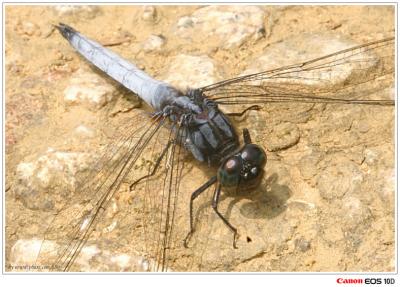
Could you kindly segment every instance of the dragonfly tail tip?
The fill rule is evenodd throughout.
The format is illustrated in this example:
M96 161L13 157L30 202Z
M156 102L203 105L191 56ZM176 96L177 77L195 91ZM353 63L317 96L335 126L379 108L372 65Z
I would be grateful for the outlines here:
M65 24L60 22L58 25L54 25L55 28L60 32L62 36L68 40L70 40L72 36L76 33L76 30L73 28Z

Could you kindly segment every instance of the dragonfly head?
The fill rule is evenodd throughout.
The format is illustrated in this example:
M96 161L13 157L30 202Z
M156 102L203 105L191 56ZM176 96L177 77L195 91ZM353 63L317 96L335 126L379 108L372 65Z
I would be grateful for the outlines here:
M221 185L225 187L229 187L254 188L259 184L263 176L264 171L263 169L267 160L266 152L259 146L255 144L249 143L243 146L239 151L223 160L218 170L218 179Z

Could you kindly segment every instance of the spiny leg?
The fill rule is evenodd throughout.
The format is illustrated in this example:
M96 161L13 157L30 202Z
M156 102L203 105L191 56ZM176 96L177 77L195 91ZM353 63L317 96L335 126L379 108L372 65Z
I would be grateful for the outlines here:
M253 141L251 141L251 137L249 132L247 128L244 128L243 131L243 136L244 142L245 144L249 144Z
M144 179L148 178L154 175L159 167L162 160L166 154L173 141L169 141L165 148L164 149L161 154L158 158L152 171L149 175L148 173L147 175L140 178L131 184L129 188L130 188L130 191L132 191L132 188L137 184Z
M241 112L235 113L234 112L230 113L225 113L226 115L234 117L239 117L244 115L247 111L252 110L257 110L257 111L262 109L262 107L258 105L252 105Z
M211 178L205 183L192 193L190 201L190 230L184 240L184 247L188 248L188 242L190 239L190 238L194 231L193 214L193 201L203 192L207 189L218 180L216 176L214 176Z
M215 190L212 203L212 207L216 213L223 221L227 226L233 233L234 234L233 241L233 246L236 250L237 248L236 244L237 234L237 230L218 210L219 197L221 193L221 186L222 185L218 184Z

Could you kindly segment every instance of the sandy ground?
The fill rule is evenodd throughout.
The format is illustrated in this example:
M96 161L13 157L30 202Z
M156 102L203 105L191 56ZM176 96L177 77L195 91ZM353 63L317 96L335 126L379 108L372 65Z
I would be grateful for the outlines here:
M33 253L59 207L78 202L66 190L60 191L58 183L66 178L73 178L73 172L67 168L49 176L55 184L28 186L29 179L21 177L21 163L29 163L55 160L56 152L64 152L66 157L80 153L97 154L105 144L113 140L112 131L136 116L137 100L127 97L128 93L85 62L53 28L52 24L64 22L119 53L157 79L168 79L172 82L169 66L179 55L205 56L213 60L218 71L211 82L239 75L270 47L294 38L307 50L317 49L306 43L311 35L327 35L362 44L394 35L394 8L387 6L275 6L261 7L263 29L253 33L239 45L228 45L213 33L180 34L177 24L182 17L196 13L202 6L159 6L153 8L138 6L100 6L76 9L50 6L6 6L6 23L6 127L6 265L8 271L16 271L15 266L33 264ZM294 106L271 107L259 115L252 113L248 120L265 120L262 124L237 123L253 130L257 143L267 147L269 160L267 166L264 193L250 199L233 199L225 197L220 207L240 231L239 249L231 249L231 234L208 207L209 197L205 196L197 206L202 206L203 212L198 212L199 227L188 249L183 248L181 242L187 231L188 214L187 207L191 190L205 182L210 173L203 165L197 165L183 172L180 200L175 217L176 228L169 253L169 269L177 271L390 271L395 270L394 208L394 107ZM116 207L88 241L98 251L83 250L85 254L74 270L139 271L147 261L139 261L151 254L150 239L156 234L148 230L155 226L149 223L143 236L141 220L145 212L140 206L142 195L121 191L113 203ZM65 90L78 75L85 77L97 76L96 81L109 89L110 97L99 103L70 103L65 100ZM296 140L283 148L275 148L294 132ZM159 39L166 40L161 49L156 48ZM153 48L150 35L159 36ZM183 78L190 78L190 72L181 72ZM110 115L119 111L126 111L110 119ZM179 75L179 66L171 68ZM79 166L80 157L73 162ZM191 85L192 78L184 83Z

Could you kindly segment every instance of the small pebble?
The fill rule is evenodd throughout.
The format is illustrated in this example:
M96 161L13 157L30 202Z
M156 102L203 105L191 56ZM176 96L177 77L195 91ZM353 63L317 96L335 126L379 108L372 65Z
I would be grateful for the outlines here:
M165 44L165 40L164 37L160 36L152 35L143 43L143 50L146 51L150 52L151 51L160 51Z
M311 246L311 245L310 241L307 240L303 238L299 238L301 239L296 239L295 244L298 249L303 252L305 252L309 250Z
M147 22L155 22L157 18L157 11L155 7L153 6L144 6L143 10L142 19Z

